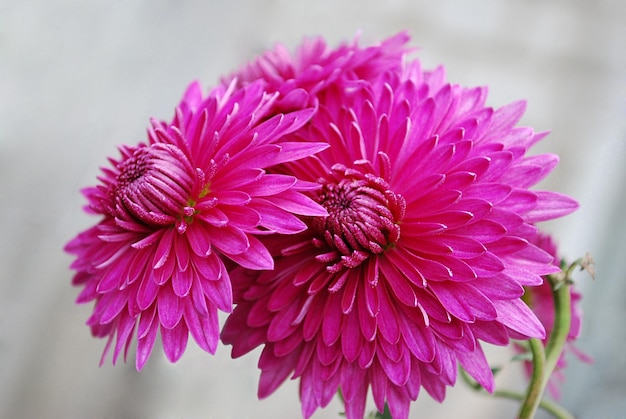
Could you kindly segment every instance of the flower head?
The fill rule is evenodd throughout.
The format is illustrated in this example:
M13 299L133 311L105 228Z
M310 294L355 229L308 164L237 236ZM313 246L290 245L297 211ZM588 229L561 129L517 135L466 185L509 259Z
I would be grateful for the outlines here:
M556 271L550 255L524 238L537 231L532 223L564 216L578 207L572 199L554 192L528 190L551 171L558 161L555 155L526 156L528 148L545 136L525 127L515 127L526 107L522 101L494 110L485 106L487 90L447 84L441 68L425 73L416 60L400 71L390 71L370 81L337 83L318 93L319 110L310 123L288 137L300 141L328 141L330 148L310 158L283 164L273 170L321 185L309 195L327 210L328 216L303 218L309 229L297 235L263 238L276 262L273 272L253 272L242 267L232 272L236 307L223 328L222 341L233 345L232 354L237 358L261 344L259 397L269 396L287 377L299 378L303 416L310 417L317 408L325 406L340 388L344 399L348 419L362 418L369 389L380 412L387 402L394 418L407 418L410 401L417 399L421 386L437 400L444 400L446 387L455 384L458 363L489 391L493 391L493 377L479 341L506 346L512 338L545 337L543 325L521 299L525 287L541 285L542 276Z
M371 80L386 71L397 71L401 69L402 59L408 50L405 46L409 39L407 33L400 33L376 45L363 48L358 46L358 37L350 44L344 43L335 48L329 48L322 36L304 40L293 56L283 44L279 44L225 79L225 83L229 83L235 78L241 86L259 80L265 81L267 91L281 93L275 107L278 111L293 110L315 105L318 94L331 85L349 80L356 81Z
M283 136L299 128L310 119L311 110L304 110L269 118L267 113L277 96L265 94L260 83L254 83L236 91L233 86L215 89L203 100L199 85L195 83L188 88L171 123L152 121L147 143L120 147L121 158L110 160L111 166L103 169L99 185L83 190L89 202L87 211L103 217L96 225L81 233L67 244L66 250L78 257L71 266L77 271L73 283L83 288L77 302L95 301L94 311L88 321L94 336L110 338L102 359L116 335L113 363L124 348L124 357L136 331L138 345L135 365L141 370L149 357L159 329L166 357L174 363L183 354L190 333L201 348L211 353L215 352L219 334L217 311L231 312L232 308L232 289L224 258L251 269L272 269L273 259L257 236L276 232L290 234L302 231L307 227L295 214L313 216L326 215L325 209L301 193L316 186L287 175L265 173L265 167L308 156L328 146L320 143L274 143Z
M573 353L581 360L585 362L592 362L591 358L576 348L574 343L580 335L582 327L582 321L583 313L580 304L582 296L571 283L569 287L571 302L571 323L569 332L567 337L565 349L559 358L554 372L548 383L548 390L553 397L560 398L559 386L565 379L563 372L567 365L566 356L567 352ZM547 345L548 339L554 328L555 308L551 282L545 278L543 284L535 287L527 287L523 298L546 329L546 336L543 340L543 345ZM539 233L531 239L532 243L552 255L555 259L555 266L559 263L557 252L557 247L550 235ZM525 371L529 376L532 372L532 365L531 361L524 361ZM516 345L516 350L523 351L520 346Z

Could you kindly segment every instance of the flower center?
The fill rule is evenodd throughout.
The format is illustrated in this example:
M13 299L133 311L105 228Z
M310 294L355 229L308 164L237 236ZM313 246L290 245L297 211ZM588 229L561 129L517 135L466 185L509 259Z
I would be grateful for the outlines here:
M337 272L344 268L353 268L358 266L370 256L382 253L400 239L400 221L404 216L406 202L402 196L393 192L384 179L370 173L366 173L340 165L336 165L332 167L334 180L325 181L316 200L328 210L328 217L315 218L311 227L318 237L312 241L317 248L331 247L330 251L317 256L317 260L328 264L327 269L331 272Z
M194 212L191 196L196 178L196 172L184 153L174 145L158 143L135 148L127 158L118 164L117 184L113 192L118 210L125 210L141 221L148 224L160 226L172 224L177 224L180 232L181 223L186 226L185 220L192 216Z

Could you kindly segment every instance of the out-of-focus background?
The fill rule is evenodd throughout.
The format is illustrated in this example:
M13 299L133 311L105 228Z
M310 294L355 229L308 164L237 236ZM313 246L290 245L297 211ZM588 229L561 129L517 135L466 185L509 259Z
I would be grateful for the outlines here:
M435 2L409 0L373 1L213 0L87 1L55 0L0 1L0 418L299 418L296 382L287 383L266 401L256 400L256 354L229 362L229 348L221 347L214 358L200 351L191 343L182 361L169 365L158 346L142 373L135 372L133 363L97 367L105 341L93 339L84 323L92 307L74 305L78 290L71 287L70 256L62 252L63 244L96 220L80 212L84 202L77 190L93 183L108 155L117 155L115 145L143 141L150 116L169 119L186 85L197 78L207 87L279 40L292 48L306 35L323 34L332 46L361 32L362 44L376 42L401 30L409 30L425 67L445 64L449 80L466 85L490 85L490 105L499 106L524 97L530 102L523 123L552 133L534 152L558 152L562 163L542 186L575 196L582 203L578 213L544 227L558 236L563 255L573 259L590 250L597 262L597 278L594 282L582 273L577 277L586 316L579 348L595 358L593 366L570 359L561 402L579 418L623 418L626 413L626 284L623 264L626 254L626 3L622 0L446 0ZM424 390L412 409L411 418L438 417L499 418L514 417L517 404L472 394L459 382L442 405L432 401ZM519 371L510 365L498 385L521 389ZM338 418L341 407L334 401L327 409L316 412L314 419ZM509 354L496 351L494 356L504 363Z

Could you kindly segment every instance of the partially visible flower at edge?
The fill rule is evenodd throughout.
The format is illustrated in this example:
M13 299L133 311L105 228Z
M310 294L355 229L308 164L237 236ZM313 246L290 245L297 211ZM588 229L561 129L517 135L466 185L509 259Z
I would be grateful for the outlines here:
M306 109L283 115L267 115L278 95L266 93L262 81L236 90L234 81L230 86L219 87L203 98L198 82L189 85L171 123L153 120L146 143L120 147L121 159L110 159L110 167L103 168L99 185L82 190L89 203L85 211L103 217L96 225L79 234L64 249L77 257L71 266L76 272L72 284L84 287L76 301L80 303L95 301L93 313L87 322L96 337L108 337L101 363L114 340L113 364L123 350L125 359L135 331L137 336L136 369L141 370L150 356L159 329L166 357L173 363L185 352L189 333L203 350L214 354L219 338L218 310L232 312L232 289L223 258L250 269L272 269L273 260L257 235L276 233L293 234L307 227L296 215L323 216L326 210L302 193L319 186L298 180L293 176L265 173L266 166L303 158L326 148L326 143L274 143L281 137L299 128L309 120L313 111Z
M494 111L485 106L487 90L446 84L442 68L423 73L417 60L400 71L392 70L370 81L336 83L316 95L320 109L309 124L288 137L305 142L327 140L331 147L313 157L282 165L274 170L322 185L311 196L328 210L329 217L302 218L310 229L296 236L263 238L275 259L274 272L254 272L241 268L232 271L236 307L223 328L222 341L233 345L232 354L236 358L261 345L259 397L268 397L287 377L299 378L303 415L309 418L318 407L325 407L340 388L349 419L362 419L369 386L379 412L387 402L394 418L407 418L411 400L416 400L422 385L436 400L443 401L446 387L455 384L458 361L486 390L493 391L493 377L479 341L506 346L512 338L545 337L545 329L521 299L525 286L540 285L542 276L557 271L550 255L524 239L537 231L533 223L563 216L577 209L575 200L554 192L528 190L550 172L559 161L556 155L525 156L526 150L546 135L524 127L515 127L526 107L522 101Z
M580 335L582 328L583 313L580 303L582 296L576 289L574 284L569 284L571 300L571 325L563 352L559 358L555 369L548 383L548 390L551 396L558 400L560 396L559 385L565 381L563 370L567 367L566 354L571 353L584 362L592 362L592 358L576 348L574 343ZM555 309L552 286L548 279L544 278L543 284L535 287L526 287L523 299L535 314L546 330L546 336L542 341L545 346L554 327ZM554 257L556 267L559 263L557 246L551 236L540 232L530 240L534 244ZM525 371L529 377L532 372L532 362L527 360L523 362ZM516 351L520 352L524 350L520 345L515 345Z
M291 54L283 44L277 44L273 49L266 52L224 79L223 83L228 84L235 79L240 87L257 80L264 80L268 92L279 92L280 96L275 105L277 113L316 105L317 95L329 86L347 81L365 81L374 79L386 71L401 71L405 55L411 50L404 45L411 39L406 32L401 32L373 46L358 47L358 35L351 44L343 43L334 48L330 48L322 37L306 38L297 48L295 54Z

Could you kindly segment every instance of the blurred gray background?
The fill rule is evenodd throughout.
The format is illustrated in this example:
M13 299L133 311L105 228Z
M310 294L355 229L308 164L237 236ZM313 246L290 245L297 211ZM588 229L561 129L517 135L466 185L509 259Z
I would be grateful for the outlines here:
M296 382L287 383L265 402L256 400L256 354L229 362L229 349L221 346L215 358L201 352L191 343L181 362L170 366L158 347L142 373L135 372L133 363L97 367L105 341L93 339L84 323L92 307L73 304L79 290L71 287L70 257L62 252L63 244L96 220L80 212L84 202L77 190L93 183L108 155L116 155L116 144L143 141L150 116L169 119L187 83L197 78L207 87L279 40L293 48L305 35L323 34L333 46L361 31L363 44L375 42L407 28L426 68L444 63L451 81L467 85L490 85L490 105L499 106L524 97L530 102L523 123L553 133L533 151L559 153L562 163L542 186L566 192L581 201L578 213L544 227L557 235L563 254L573 259L589 251L596 257L598 274L594 283L583 273L577 279L584 293L585 327L578 346L596 359L592 366L570 359L562 403L580 418L623 418L626 414L626 284L623 265L626 255L626 122L626 3L622 0L552 0L336 1L328 0L140 1L0 0L0 418L300 418ZM411 418L513 418L517 404L476 395L458 384L440 406L424 392L412 408ZM500 387L522 388L517 366L509 366L497 382ZM339 418L340 405L334 401L327 409L316 412L314 419ZM508 352L494 349L493 356L501 362L508 360Z

